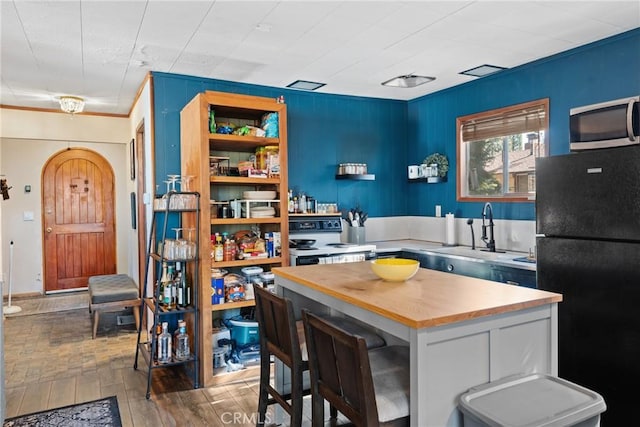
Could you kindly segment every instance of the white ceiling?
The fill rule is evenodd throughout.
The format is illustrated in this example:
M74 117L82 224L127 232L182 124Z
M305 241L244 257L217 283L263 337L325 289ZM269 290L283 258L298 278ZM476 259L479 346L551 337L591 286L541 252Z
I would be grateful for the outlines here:
M509 68L630 30L640 26L640 1L238 1L77 1L11 1L1 0L1 81L0 104L39 108L58 108L56 97L65 94L81 96L88 101L84 111L104 113L127 114L147 71L158 71L279 87L300 79L327 83L316 92L405 100L411 99L476 79L459 72L484 64L491 64ZM380 83L395 76L411 73L437 77L434 82L410 89L383 87Z

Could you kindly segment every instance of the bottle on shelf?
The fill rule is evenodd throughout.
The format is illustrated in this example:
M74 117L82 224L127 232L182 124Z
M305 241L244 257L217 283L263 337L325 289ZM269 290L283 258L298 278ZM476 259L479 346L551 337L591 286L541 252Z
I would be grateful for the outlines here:
M172 339L171 335L168 331L168 322L162 322L162 333L159 335L157 344L158 348L158 355L157 357L158 363L170 363L172 355Z
M176 336L176 352L175 356L176 360L181 361L189 359L190 355L189 337L186 330L186 323L183 319L178 322L178 333Z
M288 191L288 211L289 213L293 213L295 212L294 207L293 195L293 191L294 190L290 189Z
M221 236L217 234L216 237L216 243L214 247L214 261L216 262L220 262L224 260L224 248L222 244L222 238Z
M182 277L184 293L183 299L185 306L185 307L193 305L192 304L192 288L191 283L188 279L187 273L185 268L185 271L183 271L183 279Z
M215 114L213 106L209 105L209 132L212 133L216 133L216 129Z
M303 213L307 213L307 205L306 196L303 192L300 196L299 203L299 208L302 214Z
M162 275L160 280L158 293L159 303L164 309L166 306L165 299L166 289L168 285L169 281L168 271L168 267L166 262L162 262Z
M186 289L185 291L186 283L185 277L187 272L182 272L181 266L181 262L176 262L176 277L175 281L176 285L176 305L179 307L186 307Z
M175 283L174 278L174 269L173 265L169 265L167 271L167 281L164 286L164 296L163 300L165 309L170 310L175 309L176 293Z
M235 240L229 238L224 242L223 247L223 260L226 261L233 261L235 258L237 248L236 245Z

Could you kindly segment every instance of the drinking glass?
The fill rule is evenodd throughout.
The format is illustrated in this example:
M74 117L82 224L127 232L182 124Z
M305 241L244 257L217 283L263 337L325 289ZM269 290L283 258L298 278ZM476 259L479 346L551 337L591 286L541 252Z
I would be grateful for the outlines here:
M196 252L196 244L192 237L192 234L194 230L195 232L195 228L186 228L188 235L186 243L187 248L186 251L185 259L191 259L195 258Z
M174 193L176 192L176 183L179 179L180 175L168 174L168 182L169 184L167 188L167 193L171 192ZM177 210L181 209L180 204L180 200L179 196L175 195L170 198L170 203L169 208ZM169 185L171 186L169 189Z
M191 194L182 194L181 196L183 204L183 209L195 209L196 205L196 200L195 195ZM194 176L190 175L183 175L180 182L181 186L182 192L191 192L190 186L190 182L192 181Z
M187 253L188 249L187 245L187 241L183 238L180 237L180 232L184 229L180 228L172 228L175 230L176 234L174 259L188 259Z

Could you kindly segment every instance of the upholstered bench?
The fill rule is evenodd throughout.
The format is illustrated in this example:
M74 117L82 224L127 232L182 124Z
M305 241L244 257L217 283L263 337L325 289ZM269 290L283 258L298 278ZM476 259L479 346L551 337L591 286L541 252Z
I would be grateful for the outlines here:
M138 287L131 277L125 274L113 274L109 275L91 276L88 281L88 287L90 299L89 310L92 315L92 333L93 339L95 339L98 325L100 312L112 312L121 310L128 307L133 307L133 313L137 329L139 326L139 307L141 303Z

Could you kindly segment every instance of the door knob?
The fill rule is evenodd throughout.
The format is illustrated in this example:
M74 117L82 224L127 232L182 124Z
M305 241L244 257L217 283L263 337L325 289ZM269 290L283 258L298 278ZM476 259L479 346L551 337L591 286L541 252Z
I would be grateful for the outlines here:
M52 231L52 227L47 227L46 230L47 233L51 233Z

